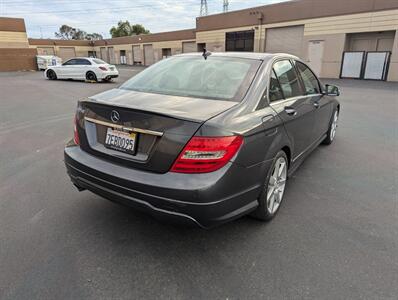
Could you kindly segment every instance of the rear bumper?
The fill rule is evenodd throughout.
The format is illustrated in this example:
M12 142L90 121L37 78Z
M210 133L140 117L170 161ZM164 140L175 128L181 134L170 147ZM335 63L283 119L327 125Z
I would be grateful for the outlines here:
M183 174L171 173L159 174L128 168L100 159L85 152L78 147L67 147L64 152L67 171L73 183L79 188L87 189L112 201L121 203L149 213L159 219L168 220L173 222L199 226L203 228L209 228L239 217L255 209L258 204L257 200L261 187L261 183L253 182L251 175L253 168L245 168L231 163L218 171L206 174Z
M99 79L106 79L117 78L119 76L119 72L117 71L104 71L100 73Z

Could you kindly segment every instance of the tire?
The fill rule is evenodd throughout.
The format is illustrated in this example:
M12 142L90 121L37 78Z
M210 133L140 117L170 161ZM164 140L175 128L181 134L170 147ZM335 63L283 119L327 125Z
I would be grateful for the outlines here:
M48 70L46 75L48 76L46 77L50 80L55 80L57 79L57 75L56 75L55 71L51 70Z
M263 185L263 188L258 200L259 205L255 211L250 215L253 217L263 221L269 221L274 218L278 211L281 205L286 185L288 166L288 161L286 153L283 151L279 151L275 157L269 170Z
M86 73L86 80L89 81L93 81L97 82L97 78L94 72L90 71Z
M338 127L339 112L336 108L333 112L332 116L327 133L327 134L326 138L322 141L322 144L327 145L333 144L332 143L336 135L336 131Z

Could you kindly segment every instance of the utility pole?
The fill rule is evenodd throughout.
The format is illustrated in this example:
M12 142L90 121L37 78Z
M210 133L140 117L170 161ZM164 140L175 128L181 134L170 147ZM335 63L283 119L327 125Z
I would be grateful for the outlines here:
M224 0L223 3L223 12L226 13L228 12L229 1L228 0Z
M207 0L201 0L200 15L201 16L206 16L208 15L208 11Z

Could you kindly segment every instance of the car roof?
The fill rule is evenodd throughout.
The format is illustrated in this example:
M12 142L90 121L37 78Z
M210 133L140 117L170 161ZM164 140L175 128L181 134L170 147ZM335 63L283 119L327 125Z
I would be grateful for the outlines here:
M77 59L81 59L92 60L97 59L99 58L87 57L72 57L74 58L70 58L66 60Z
M299 58L293 55L288 54L284 53L270 53L248 52L211 52L212 57L213 56L222 57L230 57L247 59L264 60L269 60L278 57L292 58L293 59L299 60ZM187 53L175 55L176 56L203 56L202 52L196 52L192 53Z

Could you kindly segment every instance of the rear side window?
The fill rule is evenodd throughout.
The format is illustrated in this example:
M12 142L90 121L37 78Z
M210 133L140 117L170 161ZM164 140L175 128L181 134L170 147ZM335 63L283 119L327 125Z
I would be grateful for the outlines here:
M80 65L91 65L91 64L88 60L84 59L77 59L77 64Z
M65 62L65 63L62 64L64 65L77 65L77 59L69 59L71 60Z
M269 98L270 102L271 102L283 99L283 94L277 78L275 74L274 70L272 70L270 81L269 92Z
M100 59L93 59L93 61L97 64L107 64L107 63Z
M303 82L304 83L305 91L307 95L315 94L319 94L320 92L319 83L316 77L313 73L307 66L300 62L296 62L296 65Z
M282 60L284 61L279 61L274 64L273 68L276 76L278 80L282 91L285 98L289 98L303 95L302 91L300 87L299 80L296 72L293 66L289 60Z

